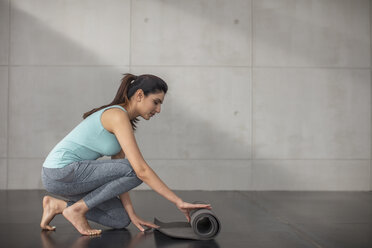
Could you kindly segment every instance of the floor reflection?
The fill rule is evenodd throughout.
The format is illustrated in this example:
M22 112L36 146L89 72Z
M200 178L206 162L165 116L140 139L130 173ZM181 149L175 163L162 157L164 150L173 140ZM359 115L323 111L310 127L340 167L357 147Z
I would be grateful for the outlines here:
M103 231L101 235L93 236L80 236L68 247L75 248L101 247L129 247L127 248L136 247L141 240L146 238L146 234L139 232L133 237L130 232L126 229L119 230L107 230ZM41 231L41 242L43 248L48 248L67 247L66 242L58 242L57 237L55 232L51 231Z
M154 231L154 233L155 243L156 247L167 247L171 248L175 247L180 248L201 248L201 247L205 248L209 247L214 248L219 248L219 245L213 240L203 241L193 240L179 239L171 238L163 234L158 231Z
M42 248L53 248L64 247L78 248L101 247L120 247L124 248L143 247L165 247L188 248L206 247L219 248L218 244L214 240L204 241L188 240L171 238L157 231L141 232L136 233L136 235L132 235L130 231L126 229L119 230L104 230L101 235L95 236L80 236L70 244L68 244L64 241L58 240L56 232L52 231L41 231L40 236ZM143 241L151 239L150 243Z

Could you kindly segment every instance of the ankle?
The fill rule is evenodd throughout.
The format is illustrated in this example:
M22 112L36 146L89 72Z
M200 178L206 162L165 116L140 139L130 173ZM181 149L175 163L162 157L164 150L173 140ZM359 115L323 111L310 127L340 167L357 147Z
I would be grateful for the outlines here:
M68 206L67 202L66 202L62 200L60 200L62 201L58 203L58 213L62 213L64 209L66 209Z
M69 208L74 212L84 214L89 210L86 204L82 201L79 201L77 202L72 205L67 208Z

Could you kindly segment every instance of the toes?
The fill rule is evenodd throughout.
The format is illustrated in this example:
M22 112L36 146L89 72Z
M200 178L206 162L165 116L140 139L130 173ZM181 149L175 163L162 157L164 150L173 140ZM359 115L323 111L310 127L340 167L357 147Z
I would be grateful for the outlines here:
M47 226L48 230L53 231L57 228L54 226Z
M100 235L102 231L101 230L97 230L91 229L92 230L88 230L82 233L84 235L92 236L96 235Z
M55 226L51 226L48 225L40 227L44 230L54 231L56 228Z
M91 231L92 234L90 235L97 235L101 234L101 230L98 230L96 229Z
M80 232L83 236L84 235L90 236L91 234L89 230L88 231Z

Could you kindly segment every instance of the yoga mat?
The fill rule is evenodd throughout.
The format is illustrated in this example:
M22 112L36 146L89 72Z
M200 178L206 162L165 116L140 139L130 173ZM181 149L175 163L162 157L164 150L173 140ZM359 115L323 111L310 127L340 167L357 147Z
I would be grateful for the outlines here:
M154 218L154 223L161 227L156 229L166 235L171 237L184 239L205 240L209 240L215 238L218 234L220 232L221 226L220 222L214 213L208 209L203 208L190 211L190 222L172 222L166 223ZM196 202L196 203L204 204L200 202Z

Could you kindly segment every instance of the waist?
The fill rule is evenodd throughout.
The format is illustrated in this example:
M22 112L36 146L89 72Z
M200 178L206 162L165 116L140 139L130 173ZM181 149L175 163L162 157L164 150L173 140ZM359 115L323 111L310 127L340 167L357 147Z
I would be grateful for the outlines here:
M62 168L74 162L76 162L84 160L95 160L103 155L101 155L101 154L83 146L78 146L80 147L77 147L73 150L61 148L53 150L47 157L43 163L43 167L50 168Z

